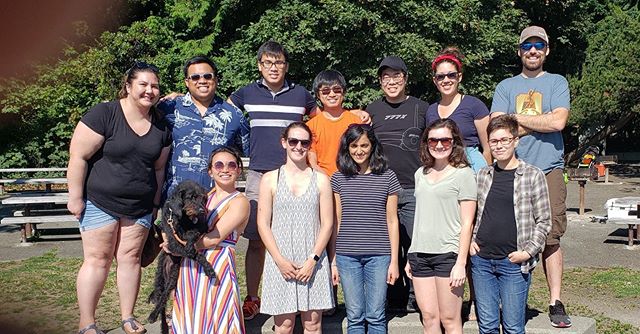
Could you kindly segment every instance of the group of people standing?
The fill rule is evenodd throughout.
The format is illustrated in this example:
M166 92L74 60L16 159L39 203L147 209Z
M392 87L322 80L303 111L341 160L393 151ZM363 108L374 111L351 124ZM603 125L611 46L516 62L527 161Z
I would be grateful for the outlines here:
M71 140L69 168L69 210L79 218L85 259L78 275L79 334L102 333L95 324L95 309L115 255L123 330L129 334L147 331L132 315L140 283L140 255L148 230L167 195L181 180L192 179L211 190L207 206L209 231L196 245L216 268L217 280L209 280L195 261L183 260L173 302L172 327L173 333L245 333L244 323L261 312L274 316L276 333L291 333L299 313L306 333L321 333L323 316L336 308L336 285L343 288L349 333L386 333L386 312L421 312L425 333L462 333L461 307L465 281L471 271L472 295L481 332L524 333L527 296L533 270L541 253L550 293L549 317L555 327L569 327L571 323L560 300L562 257L559 241L566 228L562 130L567 122L570 106L567 80L541 69L549 50L549 39L543 28L532 26L522 30L518 50L523 67L520 74L498 84L490 111L478 98L460 93L464 59L458 48L445 48L432 62L433 81L442 98L432 105L406 94L409 71L403 60L393 55L382 59L377 74L384 96L363 109L347 110L343 106L347 80L335 69L319 72L312 85L315 96L286 78L290 56L279 43L266 41L256 53L260 78L230 95L226 102L216 95L218 67L206 57L195 57L184 63L186 94L160 101L159 76L155 66L137 62L127 71L119 100L96 105L81 119ZM235 269L235 245L241 235L249 240L245 266L247 295L242 304ZM244 195L234 185L243 170L237 147L250 157Z

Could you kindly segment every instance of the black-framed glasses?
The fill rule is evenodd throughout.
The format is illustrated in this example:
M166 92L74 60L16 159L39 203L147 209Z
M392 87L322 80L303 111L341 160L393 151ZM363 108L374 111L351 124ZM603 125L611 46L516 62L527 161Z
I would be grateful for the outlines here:
M214 169L219 172L224 170L224 169L226 165L227 170L231 172L235 172L238 168L238 164L234 161L230 161L225 164L223 161L216 161L213 165Z
M510 144L514 141L515 137L502 137L504 138L496 139L489 139L488 142L490 146L494 147L498 145L498 143L500 143L504 146L506 146Z
M453 142L453 138L451 137L447 137L439 138L431 137L427 139L427 143L429 148L434 149L437 147L438 143L442 143L441 144L444 149L448 149L452 146Z
M264 67L268 69L275 65L277 67L275 68L281 69L285 66L286 62L286 61L279 60L275 61L274 61L267 60L263 61L258 62Z
M393 75L383 75L380 80L381 80L381 83L385 85L391 83L389 82L394 81L396 83L401 83L404 81L405 77L403 73L397 73Z
M457 79L459 76L459 72L450 72L442 74L444 73L435 74L434 77L436 81L442 81L446 78L453 80Z
M318 90L321 95L329 95L333 90L333 93L338 94L342 94L343 92L343 88L339 86L334 86L330 87L324 87Z
M302 147L306 149L310 147L311 143L311 140L307 139L289 138L287 138L287 142L290 147L294 148L299 145L300 143Z
M536 49L537 50L542 50L546 48L547 44L547 43L543 41L540 41L536 42L524 42L520 44L520 49L522 49L524 51L528 51L532 49L534 46Z
M211 72L209 73L197 73L189 75L188 78L189 79L192 81L199 81L201 77L208 81L211 80L213 80L215 77L215 73Z

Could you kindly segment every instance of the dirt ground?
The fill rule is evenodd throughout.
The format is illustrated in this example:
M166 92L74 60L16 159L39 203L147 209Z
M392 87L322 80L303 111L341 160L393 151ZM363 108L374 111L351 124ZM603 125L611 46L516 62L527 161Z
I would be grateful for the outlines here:
M566 269L586 267L605 268L617 266L638 270L640 266L640 244L637 240L634 246L628 248L626 225L603 224L593 221L589 217L606 215L604 204L607 199L615 197L640 196L640 175L637 168L620 168L615 170L608 183L598 182L588 182L586 186L585 215L578 215L579 199L579 187L577 182L569 181L567 200L568 229L562 240L562 246ZM23 246L19 242L19 227L0 225L0 261L18 260L40 255L54 248L58 250L58 255L65 257L82 257L82 247L77 228L72 224L41 225L43 233L42 241ZM640 311L640 306L626 303L618 303L616 299L602 300L586 291L583 293L565 294L563 298L569 305L573 302L587 305L594 311L603 313L607 316L640 327L640 320L637 316ZM10 215L12 208L0 208L0 216ZM240 242L238 251L245 252L246 242Z

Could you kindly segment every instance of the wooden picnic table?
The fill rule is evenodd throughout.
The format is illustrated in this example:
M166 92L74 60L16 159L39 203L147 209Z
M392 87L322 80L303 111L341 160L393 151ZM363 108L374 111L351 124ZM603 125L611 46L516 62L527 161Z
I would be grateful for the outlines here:
M44 178L40 177L36 178L27 177L13 178L6 178L2 177L3 174L12 173L37 173L41 172L45 173L62 172L66 172L66 168L5 168L0 170L0 195L4 194L4 186L10 184L16 185L23 184L27 184L44 185L46 191L51 192L51 184L67 184L67 179L63 177Z
M37 207L46 204L66 204L68 201L68 193L39 193L30 192L16 194L2 200L2 205L15 205L23 208L19 216L9 217L2 218L1 224L20 224L21 228L21 242L27 242L27 237L33 236L37 229L35 224L44 222L67 221L74 221L75 217L68 215L38 216L34 216L30 213Z
M628 246L630 247L634 245L634 239L638 239L638 229L640 226L640 197L623 197L621 198L613 198L608 200L605 205L607 209L607 222L616 224L627 225L628 229Z

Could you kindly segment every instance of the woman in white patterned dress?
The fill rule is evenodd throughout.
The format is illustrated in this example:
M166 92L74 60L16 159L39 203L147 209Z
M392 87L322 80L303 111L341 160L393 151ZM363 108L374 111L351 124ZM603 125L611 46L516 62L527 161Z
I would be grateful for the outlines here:
M330 238L333 224L333 197L329 177L310 168L307 162L307 156L311 141L311 131L303 122L294 122L286 128L281 139L281 143L287 154L287 162L277 170L266 173L263 177L260 184L257 222L260 235L268 252L265 261L262 292L261 312L273 315L277 333L292 333L296 314L300 311L305 333L321 333L322 310L333 308L332 289L330 267L325 248Z

